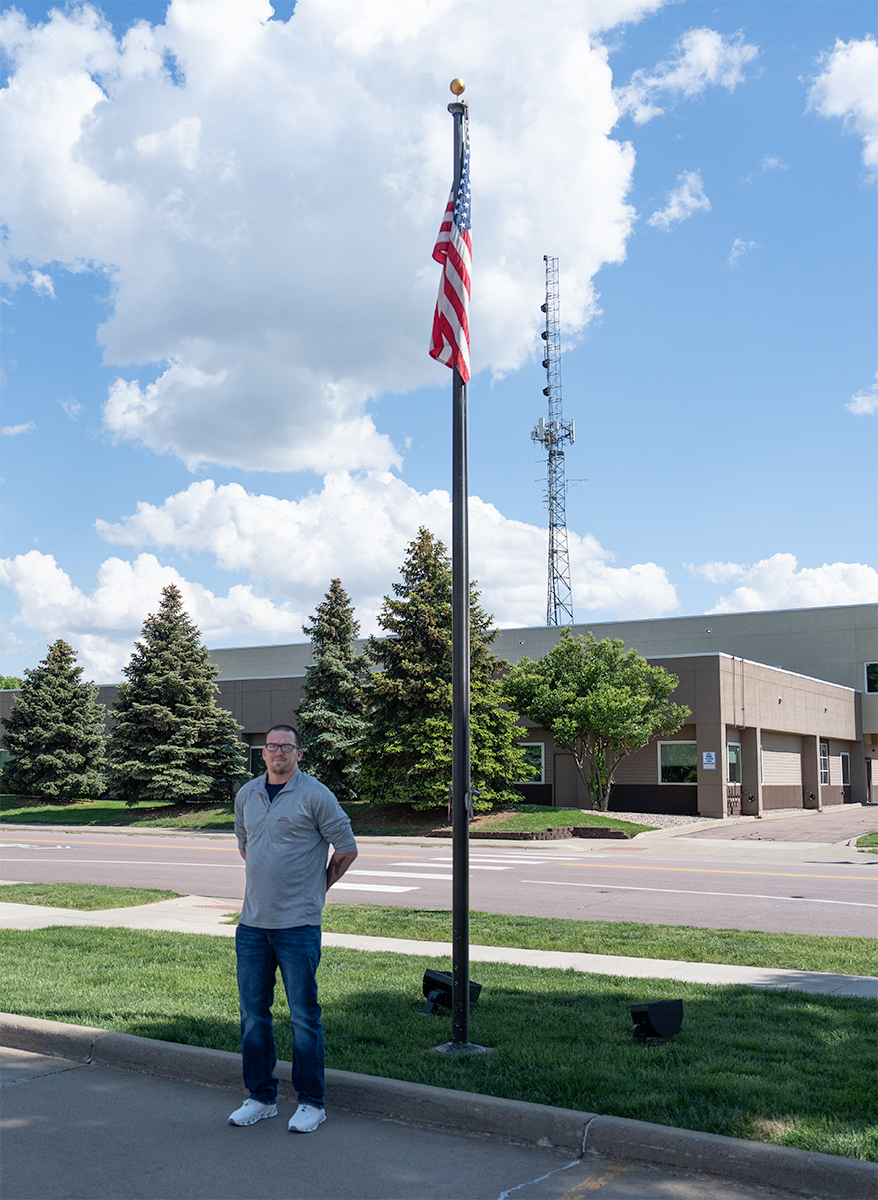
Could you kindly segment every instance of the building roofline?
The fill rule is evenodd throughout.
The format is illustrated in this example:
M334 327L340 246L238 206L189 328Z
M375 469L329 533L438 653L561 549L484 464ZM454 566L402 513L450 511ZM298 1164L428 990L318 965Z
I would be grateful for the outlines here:
M776 664L770 664L717 650L700 651L702 652L648 654L643 656L648 661L664 659L724 658L780 672L787 675L857 693L858 689L791 670ZM305 679L306 675L273 675L267 676L246 675L242 676L226 676L216 680L217 685L232 682L298 680Z
M571 625L561 627L539 626L499 626L502 633L510 633L524 630L533 631L551 628L587 628L592 625L637 624L652 624L662 621L684 621L718 619L728 617L740 618L749 616L786 615L799 612L829 612L860 608L865 609L878 608L878 601L864 601L846 605L818 606L804 606L782 609L732 610L724 612L682 614L662 616L627 618L608 618L592 621L577 620Z
M778 671L784 674L849 691L858 694L858 689L813 676L794 671L779 665L763 663L757 660L752 660L739 655L734 655L724 651L704 651L677 654L673 653L666 654L662 653L642 656L648 660L663 659L724 658L756 666Z
M245 682L295 680L304 679L307 677L304 675L274 675L266 676L248 675L231 677L227 676L215 679L214 682L218 685L230 682ZM115 686L113 685L103 685L106 686Z
M783 609L765 609L727 612L630 618L609 618L592 621L576 621L573 625L561 627L541 625L533 626L511 626L499 625L495 627L499 633L508 634L523 632L539 632L556 628L560 633L565 629L579 629L602 625L643 625L661 622L676 622L728 618L780 616L796 613L818 613L856 609L878 609L878 602L865 601L846 605L818 606L805 606ZM266 643L259 645L244 645L208 648L209 653L231 651L285 650L310 645L308 639L290 643ZM367 642L370 638L356 638L354 644Z

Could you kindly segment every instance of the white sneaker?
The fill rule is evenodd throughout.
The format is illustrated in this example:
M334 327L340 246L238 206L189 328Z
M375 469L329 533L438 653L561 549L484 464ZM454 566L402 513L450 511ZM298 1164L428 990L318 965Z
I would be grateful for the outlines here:
M276 1103L264 1103L250 1097L236 1110L229 1117L229 1124L237 1126L249 1126L264 1118L275 1117L277 1113Z
M290 1132L306 1133L315 1131L326 1119L325 1109L306 1104L300 1104L289 1122L288 1128Z

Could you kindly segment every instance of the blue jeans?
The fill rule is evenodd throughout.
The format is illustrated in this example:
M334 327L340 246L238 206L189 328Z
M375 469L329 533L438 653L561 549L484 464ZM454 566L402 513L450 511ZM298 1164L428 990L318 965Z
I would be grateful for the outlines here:
M321 1011L317 997L316 970L320 962L321 926L303 926L281 929L265 929L239 924L236 931L237 975L240 1003L243 1076L252 1097L264 1103L275 1103L278 1083L274 1070L277 1061L271 1012L277 970L279 966L289 1006L293 1045L292 1080L299 1102L324 1107L324 1053Z

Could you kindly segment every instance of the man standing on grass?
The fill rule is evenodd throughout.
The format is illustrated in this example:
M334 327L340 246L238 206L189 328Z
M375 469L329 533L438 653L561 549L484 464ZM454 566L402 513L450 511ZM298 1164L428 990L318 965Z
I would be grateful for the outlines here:
M244 1126L277 1114L276 1054L271 1011L278 966L289 1004L293 1044L292 1080L299 1104L289 1123L290 1132L314 1132L325 1119L323 1037L315 974L320 958L322 912L327 888L340 879L358 855L349 820L332 792L317 780L297 770L302 755L296 730L285 724L270 729L262 755L268 772L240 788L235 801L235 832L246 867L245 899L236 935L237 974L240 1004L243 1077L250 1096L229 1118L230 1124Z

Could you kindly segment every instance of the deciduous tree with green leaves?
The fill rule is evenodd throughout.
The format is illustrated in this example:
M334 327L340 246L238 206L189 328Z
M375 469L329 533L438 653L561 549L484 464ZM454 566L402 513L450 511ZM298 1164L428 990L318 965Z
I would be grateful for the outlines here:
M13 757L5 764L0 785L6 793L48 800L70 800L99 797L106 789L106 781L102 770L104 754L104 707L96 703L97 687L81 681L83 668L77 664L75 651L64 641L59 639L49 647L46 658L35 668L26 670L18 698L4 724L4 745Z
M175 585L164 587L158 613L149 615L143 625L142 636L123 672L126 678L119 686L119 698L111 710L114 721L107 747L110 793L132 805L139 802L230 800L234 783L247 778L246 749L239 737L239 727L230 713L216 705L216 668L210 661L198 630L184 610L180 592Z
M368 728L359 753L362 794L374 802L403 802L422 810L447 803L451 774L452 744L452 584L449 558L444 545L423 527L408 548L399 583L393 585L394 597L386 597L377 622L387 636L371 638L366 649L372 661L383 669L372 675L367 688ZM470 610L471 669L471 774L475 809L485 811L500 803L513 803L523 797L510 783L527 777L523 753L516 744L522 733L515 714L504 707L497 676L507 664L490 652L497 633L478 601L478 592L472 587Z
M622 640L596 640L592 633L576 638L566 629L552 651L537 661L524 657L510 669L503 680L503 693L512 706L551 734L558 745L571 753L589 794L592 809L607 812L618 764L659 736L668 736L678 731L690 715L690 709L669 702L679 678L658 665L653 667L633 649L626 653Z
M21 688L23 681L21 677L0 675L0 690L17 690Z
M354 644L359 628L350 599L339 579L333 579L322 603L318 605L310 624L303 626L303 632L309 635L315 659L315 663L307 668L304 688L305 699L296 711L297 726L304 754L303 769L324 783L342 801L356 800L359 794L359 770L356 758L356 748L361 741L366 727L364 685L368 677L367 656L355 653Z

